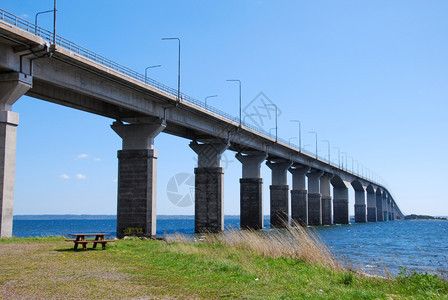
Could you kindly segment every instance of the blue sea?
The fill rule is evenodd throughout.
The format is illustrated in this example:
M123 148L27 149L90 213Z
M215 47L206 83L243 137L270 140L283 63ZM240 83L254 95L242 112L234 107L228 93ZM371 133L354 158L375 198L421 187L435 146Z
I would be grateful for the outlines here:
M347 225L339 225L314 227L322 239L332 250L342 264L367 273L381 275L398 275L400 265L411 271L434 273L448 278L448 221L394 221L392 222L364 223L354 223ZM17 237L42 236L65 236L73 232L85 232L100 231L116 236L116 221L115 216L14 216L13 235ZM163 236L177 232L188 234L194 234L194 216L158 216L157 223L157 236ZM225 223L228 228L239 228L239 216L226 216ZM268 216L265 220L265 227L269 229L269 219Z

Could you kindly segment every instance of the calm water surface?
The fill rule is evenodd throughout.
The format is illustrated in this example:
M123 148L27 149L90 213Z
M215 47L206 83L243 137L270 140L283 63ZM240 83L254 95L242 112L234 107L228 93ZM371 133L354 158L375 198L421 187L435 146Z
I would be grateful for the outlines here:
M343 264L368 273L383 275L389 272L397 276L400 265L412 270L441 274L446 278L448 277L448 221L396 221L392 222L385 222L315 227L324 241L328 245ZM112 218L100 220L89 219L69 220L14 220L13 235L18 237L39 236L65 236L73 232L85 232L98 231L109 233L114 236L116 232L116 220ZM177 232L189 234L194 233L194 221L193 217L175 218L164 217L157 220L157 236ZM230 216L224 220L227 227L239 228L239 217ZM265 226L269 229L269 218L265 218Z

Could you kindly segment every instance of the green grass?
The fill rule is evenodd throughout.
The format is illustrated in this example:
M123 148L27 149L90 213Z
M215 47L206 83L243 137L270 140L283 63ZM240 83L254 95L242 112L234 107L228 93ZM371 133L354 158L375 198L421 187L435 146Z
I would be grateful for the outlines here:
M448 299L448 283L434 275L413 273L403 270L399 277L392 279L365 277L350 271L321 266L292 258L282 257L273 258L265 255L257 254L251 249L219 242L201 243L170 242L134 239L121 240L109 245L105 251L100 250L74 251L71 244L62 240L65 238L51 237L52 238L0 239L0 298L165 298L225 298L266 299Z

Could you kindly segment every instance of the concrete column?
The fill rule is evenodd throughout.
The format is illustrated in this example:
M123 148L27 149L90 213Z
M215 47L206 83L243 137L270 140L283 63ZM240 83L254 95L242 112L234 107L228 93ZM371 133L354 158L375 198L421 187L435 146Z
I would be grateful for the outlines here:
M195 170L195 233L208 232L220 232L224 230L224 170L221 166L221 154L228 148L228 144L217 141L209 143L200 144L191 141L190 146L198 155L198 166Z
M321 177L320 178L320 191L322 195L322 213L321 211L322 219L322 225L331 225L332 223L332 207L331 203L332 201L331 192L330 181L334 174L330 174L326 173Z
M306 186L306 174L309 172L310 168L306 166L302 166L294 167L294 166L288 169L292 175L292 179L291 202L291 222L304 226L308 225L308 194Z
M395 221L395 204L393 201L391 204L391 216L390 220L393 221Z
M361 186L359 190L359 188L355 189L355 222L359 223L363 223L367 222L366 207L365 191L363 187Z
M367 222L376 222L377 220L377 214L376 201L376 197L375 192L371 186L367 188Z
M387 202L387 198L388 196L386 192L383 192L382 197L382 209L383 217L383 221L388 221L388 214L387 209L388 205Z
M322 195L320 191L320 178L325 172L318 170L313 170L307 174L308 178L308 224L313 226L322 225Z
M236 157L242 164L242 177L240 180L240 225L242 229L261 229L264 227L263 210L263 203L262 190L263 180L260 174L260 167L262 162L267 158L267 154L259 155L243 155L237 152Z
M334 205L333 204L334 214L334 223L337 224L349 224L350 219L349 216L349 208L348 187L337 186L333 188L334 196L334 201L333 199Z
M6 73L0 75L0 237L12 237L14 192L15 176L16 141L17 137L17 128L19 120L19 115L11 110L14 103L32 87L32 77L21 73Z
M383 208L383 204L382 199L383 195L382 191L378 188L376 194L376 199L377 217L377 221L384 221Z
M271 228L282 228L288 226L289 218L289 186L287 183L287 171L292 164L292 162L288 161L284 162L284 161L275 163L269 161L265 164L271 169L272 179L272 183L270 186L270 218Z
M156 190L157 158L158 154L154 147L154 139L167 125L161 120L152 121L141 119L146 123L128 124L124 124L120 122L114 122L111 127L122 139L122 150L118 151L118 184L117 217L117 237L121 238L127 235L147 236L148 237L156 235Z

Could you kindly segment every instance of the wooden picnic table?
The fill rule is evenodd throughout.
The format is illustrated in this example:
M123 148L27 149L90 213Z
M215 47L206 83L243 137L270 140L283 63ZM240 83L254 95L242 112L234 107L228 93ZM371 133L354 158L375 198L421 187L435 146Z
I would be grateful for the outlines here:
M106 240L105 237L106 236L111 234L103 233L69 233L70 236L74 236L76 238L67 240L66 241L74 242L74 249L77 249L80 243L83 247L83 251L87 250L87 244L89 243L93 243L93 248L96 248L97 244L101 244L102 245L102 249L105 250L107 242L113 242L113 240ZM87 236L95 236L95 238L93 239L86 239Z

